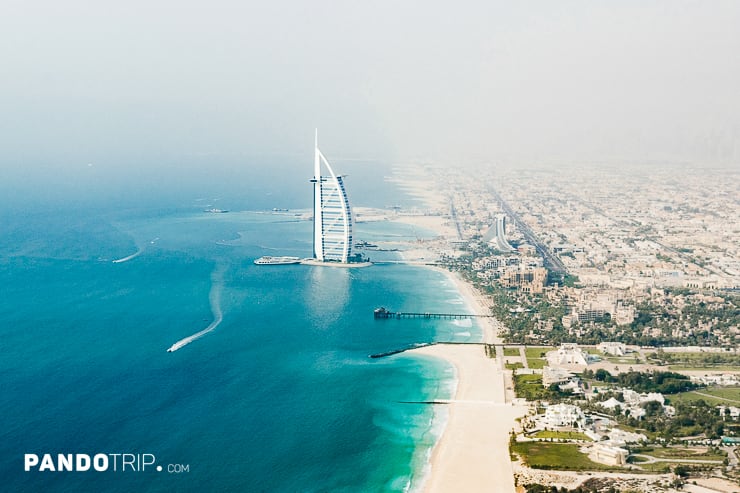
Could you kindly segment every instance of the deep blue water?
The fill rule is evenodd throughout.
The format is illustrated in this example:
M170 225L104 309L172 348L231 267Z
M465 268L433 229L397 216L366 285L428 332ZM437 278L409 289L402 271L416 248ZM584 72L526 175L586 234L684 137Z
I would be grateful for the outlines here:
M460 296L441 274L412 266L382 265L353 270L300 266L258 267L251 261L265 254L311 255L311 224L293 215L258 212L202 213L205 198L193 195L172 201L172 207L87 208L4 212L0 244L0 385L0 473L5 491L399 491L419 476L444 416L434 417L431 406L398 403L451 394L452 370L438 361L405 355L372 360L367 355L416 342L478 338L478 328L430 320L374 321L371 310L380 305L411 312L456 309ZM24 453L151 453L164 472L23 472ZM381 237L413 238L424 233L399 224L357 224L355 237L371 241ZM165 352L175 341L206 328L214 319L214 302L223 314L223 321L210 333L173 353ZM271 196L258 202L265 210L291 201ZM402 203L386 189L376 205ZM188 465L187 473L168 474L169 464ZM111 262L140 252L127 262Z

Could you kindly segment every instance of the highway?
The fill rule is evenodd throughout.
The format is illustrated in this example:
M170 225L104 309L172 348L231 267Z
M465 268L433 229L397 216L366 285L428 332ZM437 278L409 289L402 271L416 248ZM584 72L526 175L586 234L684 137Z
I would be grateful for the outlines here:
M521 220L519 216L498 193L491 185L489 190L501 207L504 212L515 222L527 241L535 247L538 252L543 258L545 267L552 272L563 275L567 273L567 269L559 257L550 251L536 236L526 223Z

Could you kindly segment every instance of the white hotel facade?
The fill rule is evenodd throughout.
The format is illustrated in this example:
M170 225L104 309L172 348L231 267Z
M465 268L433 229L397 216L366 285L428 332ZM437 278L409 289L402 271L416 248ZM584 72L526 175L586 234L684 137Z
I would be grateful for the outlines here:
M341 175L337 176L319 149L316 136L315 147L314 178L310 181L314 184L314 219L313 256L317 261L326 262L339 262L346 263L350 261L353 240L352 235L352 213ZM328 172L328 176L322 176L322 165Z

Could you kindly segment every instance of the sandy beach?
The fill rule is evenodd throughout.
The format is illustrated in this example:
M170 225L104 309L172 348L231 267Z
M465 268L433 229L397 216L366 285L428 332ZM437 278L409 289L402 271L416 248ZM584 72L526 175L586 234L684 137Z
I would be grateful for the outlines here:
M441 344L412 350L413 353L441 358L452 364L456 371L457 383L456 394L450 403L448 422L431 455L431 472L422 489L426 492L443 492L456 491L475 492L482 491L511 492L515 491L512 466L508 452L509 432L514 428L516 418L527 413L527 407L515 406L506 402L505 389L506 380L501 360L487 357L483 345L452 345ZM489 314L488 300L456 274L443 269L433 268L443 273L454 283L472 312L478 314ZM480 318L476 320L483 330L485 343L502 343L496 333L494 319Z
M455 397L448 402L449 410L448 422L438 442L433 449L430 461L431 470L422 487L424 492L515 492L514 477L508 447L510 430L514 428L516 418L527 413L527 408L506 402L506 376L502 358L487 358L483 345L471 344L438 344L411 350L411 354L444 359L455 367L457 382ZM438 235L437 239L405 245L401 252L404 260L410 264L422 264L424 268L433 269L446 275L465 300L466 311L481 315L490 313L490 301L457 274L438 267L425 265L439 258L442 253L451 253L450 240L458 237L453 223L445 215L449 206L443 194L434 193L435 185L421 169L405 168L404 172L414 179L402 175L398 181L404 184L407 191L424 202L430 214L400 214L386 219L402 222L435 231ZM492 318L479 318L475 321L483 329L483 343L502 344L497 332L498 322Z
M508 449L509 433L514 427L516 418L527 413L527 408L506 403L506 376L501 359L488 359L482 345L439 344L413 350L409 353L444 359L455 367L457 382L456 394L449 404L449 418L442 435L433 450L430 461L431 470L422 487L424 492L479 491L515 492L513 471ZM462 295L469 311L475 314L490 314L490 301L457 275L439 267L423 266L444 273ZM451 236L452 228L439 217L404 216L397 219L429 228L434 225L442 240ZM423 263L437 257L438 253L429 248L440 244L410 245L403 253L404 259L410 263ZM482 327L484 343L501 344L496 330L497 322L491 318L480 318L475 321Z
M428 492L448 492L452 491L479 492L485 491L506 492L515 492L512 466L508 451L509 431L514 427L515 418L525 413L527 408L517 407L505 402L504 376L495 359L487 358L482 345L449 345L442 344L413 350L412 353L442 358L455 366L458 382L455 398L451 401L448 422L439 441L434 448L431 459L431 472L422 489Z

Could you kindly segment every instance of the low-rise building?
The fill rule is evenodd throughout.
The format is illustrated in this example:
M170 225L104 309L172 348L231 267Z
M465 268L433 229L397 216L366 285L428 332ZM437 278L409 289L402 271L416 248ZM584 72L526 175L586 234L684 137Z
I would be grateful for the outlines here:
M610 441L616 444L636 443L641 442L647 442L647 436L641 433L635 433L615 428L611 430L608 434Z
M563 343L558 350L547 353L547 358L549 366L554 366L567 364L576 365L587 365L591 362L595 361L594 357L585 352L574 343Z
M629 454L628 450L606 442L596 442L591 448L591 452L588 456L593 460L604 464L621 466L626 464L626 459Z
M624 343L618 342L601 342L597 347L600 352L604 354L615 356L623 356L630 352L631 352Z
M563 404L548 406L543 417L541 418L541 422L544 427L573 427L582 428L585 421L585 417L580 407L573 405Z
M576 376L571 371L561 368L552 367L548 366L544 366L542 376L543 386L548 387L553 384L564 384L572 380Z

